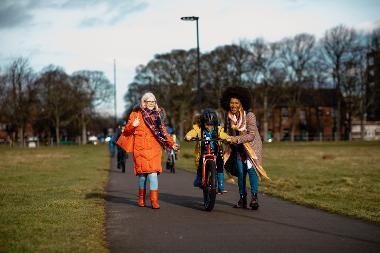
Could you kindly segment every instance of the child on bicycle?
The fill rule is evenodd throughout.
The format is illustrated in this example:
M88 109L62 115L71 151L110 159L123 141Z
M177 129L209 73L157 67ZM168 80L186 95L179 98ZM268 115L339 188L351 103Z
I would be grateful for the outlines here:
M223 128L219 126L218 118L216 112L211 109L205 109L201 115L199 121L193 123L193 127L185 136L185 141L191 141L192 138L197 138L199 139L207 137L214 139L219 138L225 141L229 136L225 133ZM216 163L217 168L218 190L218 194L222 194L227 192L224 188L223 155L222 144L218 141L210 141L211 149L212 153L217 154L217 159ZM196 178L193 183L196 188L201 186L202 173L201 171L203 162L201 158L201 155L207 152L203 142L197 141L194 153L195 165L197 168Z

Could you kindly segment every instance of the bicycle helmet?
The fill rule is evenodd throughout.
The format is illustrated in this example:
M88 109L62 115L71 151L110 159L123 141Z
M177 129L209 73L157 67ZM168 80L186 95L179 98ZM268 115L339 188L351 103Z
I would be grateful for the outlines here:
M211 109L205 109L202 113L202 114L200 118L200 122L202 126L207 125L211 125L218 126L218 119L217 115L215 111Z

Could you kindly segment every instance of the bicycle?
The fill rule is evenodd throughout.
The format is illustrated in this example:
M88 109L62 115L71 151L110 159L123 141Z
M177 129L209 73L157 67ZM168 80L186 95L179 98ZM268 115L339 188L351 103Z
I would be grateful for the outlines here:
M206 149L206 153L201 155L202 161L202 178L201 187L203 191L204 207L206 211L210 211L214 208L217 192L217 184L218 186L216 170L217 164L216 160L217 158L217 154L212 153L211 148L211 141L222 141L222 139L216 138L205 137L203 138L193 138L189 141L199 141L204 142Z

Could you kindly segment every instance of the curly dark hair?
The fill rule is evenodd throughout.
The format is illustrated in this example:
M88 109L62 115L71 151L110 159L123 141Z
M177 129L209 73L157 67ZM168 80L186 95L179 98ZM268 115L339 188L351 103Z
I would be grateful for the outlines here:
M230 102L231 98L235 98L240 100L241 103L244 110L247 111L251 108L251 100L252 100L250 91L248 88L240 86L233 86L225 89L220 100L220 104L223 109L227 111L231 110L230 109Z

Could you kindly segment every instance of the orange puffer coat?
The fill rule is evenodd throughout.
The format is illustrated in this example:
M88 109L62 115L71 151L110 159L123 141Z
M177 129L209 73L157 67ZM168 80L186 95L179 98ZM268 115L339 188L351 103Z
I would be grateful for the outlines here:
M161 159L162 155L162 148L155 136L147 125L144 121L142 114L140 110L131 113L127 124L123 133L124 136L127 136L128 141L126 141L126 144L129 148L124 147L127 152L133 152L134 164L134 173L135 175L143 173L151 173L156 172L161 173L162 171ZM165 136L167 137L169 145L173 147L174 143L167 131L165 126L163 126ZM132 125L134 121L138 116L140 120L140 124L136 128Z

